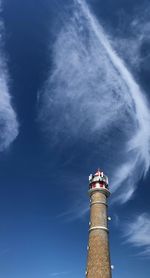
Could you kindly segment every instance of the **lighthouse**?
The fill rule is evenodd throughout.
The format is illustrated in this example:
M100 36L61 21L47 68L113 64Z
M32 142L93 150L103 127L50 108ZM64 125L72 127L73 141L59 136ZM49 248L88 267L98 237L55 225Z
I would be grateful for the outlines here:
M87 261L86 278L112 278L111 271L110 259L109 240L108 220L107 209L108 205L107 204L107 198L111 195L108 186L108 178L102 171L98 170L93 176L92 173L89 177L89 185L90 207L90 212L89 233L88 252Z

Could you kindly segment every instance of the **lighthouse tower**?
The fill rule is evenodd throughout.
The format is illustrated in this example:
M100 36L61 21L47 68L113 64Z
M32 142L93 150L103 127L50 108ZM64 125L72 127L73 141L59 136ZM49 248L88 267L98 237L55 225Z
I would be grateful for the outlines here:
M107 214L107 199L110 194L108 187L108 179L106 175L102 172L98 170L93 176L92 173L89 177L89 185L90 207L90 215L89 232L88 255L87 261L86 278L111 278L111 267L110 262L109 243L108 234L109 232L107 224L108 219Z

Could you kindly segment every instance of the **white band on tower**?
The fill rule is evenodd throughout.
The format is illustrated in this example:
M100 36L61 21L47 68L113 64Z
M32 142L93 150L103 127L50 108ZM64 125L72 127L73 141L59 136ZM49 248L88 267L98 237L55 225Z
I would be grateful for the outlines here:
M109 229L107 227L103 226L94 226L96 227L91 227L89 230L89 232L93 230L97 230L98 229L103 230L109 232Z
M106 202L99 201L95 201L95 202L90 203L90 207L91 206L95 204L103 204L107 206L108 206Z

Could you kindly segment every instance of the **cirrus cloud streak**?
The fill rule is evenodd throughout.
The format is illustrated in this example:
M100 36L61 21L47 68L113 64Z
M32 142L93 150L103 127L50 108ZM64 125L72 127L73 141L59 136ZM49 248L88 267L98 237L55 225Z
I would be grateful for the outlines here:
M134 79L131 73L124 62L113 48L109 39L105 31L90 10L85 1L79 0L75 0L73 15L61 29L53 48L53 68L49 78L46 83L40 99L42 104L41 113L41 118L50 134L50 139L53 144L65 146L77 142L78 146L82 141L89 146L88 155L92 165L94 160L92 154L89 154L96 145L100 166L105 160L105 167L109 173L112 192L118 191L114 199L122 203L126 202L132 197L135 190L137 182L147 173L150 165L150 115L147 101L140 86Z
M139 248L139 250L143 250L139 252L139 255L146 256L150 257L150 217L148 214L144 213L137 216L136 217L132 222L128 222L124 228L124 236L126 240L126 242L130 244L135 247Z

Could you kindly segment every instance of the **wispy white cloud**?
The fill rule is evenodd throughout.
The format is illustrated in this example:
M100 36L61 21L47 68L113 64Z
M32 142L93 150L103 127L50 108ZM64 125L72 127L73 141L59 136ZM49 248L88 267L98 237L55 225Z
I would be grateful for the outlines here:
M0 21L0 151L2 151L6 149L14 140L17 137L18 133L18 123L17 119L16 114L12 105L12 102L11 97L9 93L9 77L5 60L5 56L1 46L2 44L3 39L2 37L3 23L4 22Z
M54 273L50 273L49 276L52 277L61 277L65 275L67 275L71 272L52 272Z
M150 257L150 215L143 213L143 214L136 216L136 218L124 225L124 235L127 243L130 243L132 246L140 248L139 250L142 250L137 254Z
M112 192L118 191L116 200L122 203L126 202L132 197L135 190L137 181L147 173L150 165L150 116L148 104L143 92L135 80L124 62L113 48L104 30L90 10L85 1L79 0L75 0L74 14L62 28L54 45L53 52L53 69L49 79L46 83L45 87L45 91L40 100L42 99L43 108L41 111L41 117L44 122L46 121L46 128L50 133L50 140L56 145L61 142L63 146L71 142L77 142L85 141L94 146L96 141L100 165L102 160L106 160L106 166L110 174ZM92 154L92 147L87 154L90 158L90 151Z
M14 140L17 137L18 133L18 123L15 111L14 110L11 103L11 98L9 94L9 91L7 81L7 77L4 73L0 72L0 151L2 151L8 147Z
M115 48L119 53L135 71L138 71L142 69L145 69L149 71L150 53L149 49L150 41L150 35L149 31L150 27L150 5L149 1L145 1L138 5L137 5L134 11L132 16L124 13L125 14L121 16L122 20L122 23L120 24L115 32L115 37L116 38L112 37L112 43ZM128 29L128 32L124 31Z
M123 164L119 166L118 170L116 170L113 180L113 192L125 182L126 182L128 190L124 191L120 196L120 201L125 202L130 199L134 191L134 187L138 179L142 177L148 171L150 164L150 116L149 109L142 91L139 85L138 85L122 60L113 49L102 28L91 14L88 8L84 3L84 1L79 1L83 8L84 12L88 19L99 41L103 46L106 52L114 67L118 73L118 78L121 78L122 82L125 82L128 92L124 88L120 88L122 94L126 94L125 103L127 107L128 111L132 113L131 117L134 124L135 119L137 124L135 133L127 143L127 148L126 150L131 158L130 158ZM141 172L137 175L137 169ZM131 105L131 100L133 102ZM132 112L129 110L132 109Z
M68 209L68 210L57 215L57 218L59 218L63 219L63 222L71 222L76 220L80 218L81 220L85 218L85 217L89 211L89 206L86 204L88 203L84 204L82 203L84 202L80 202L79 204L75 206L75 204L72 209Z

